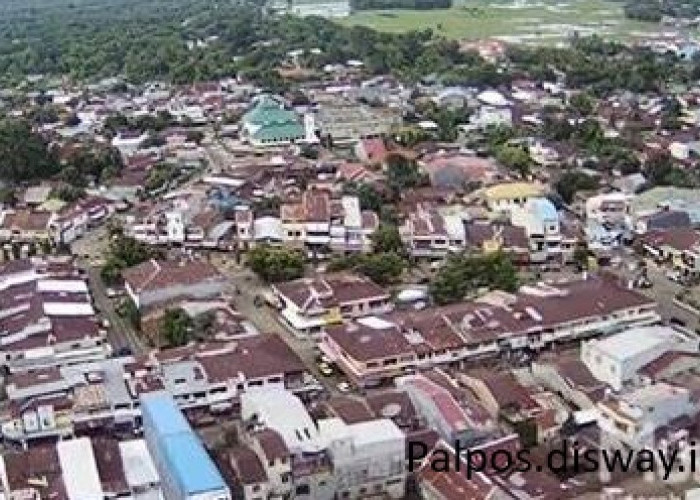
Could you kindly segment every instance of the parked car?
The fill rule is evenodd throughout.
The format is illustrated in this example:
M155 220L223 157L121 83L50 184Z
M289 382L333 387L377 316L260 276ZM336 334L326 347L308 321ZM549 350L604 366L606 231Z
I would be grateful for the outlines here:
M337 389L342 393L346 393L350 392L351 388L350 384L347 382L341 382L337 384Z

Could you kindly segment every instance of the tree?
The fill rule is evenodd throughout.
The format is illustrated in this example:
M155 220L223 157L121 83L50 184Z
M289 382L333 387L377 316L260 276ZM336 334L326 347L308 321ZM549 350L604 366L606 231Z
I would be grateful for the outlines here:
M187 142L192 142L198 145L201 144L201 143L204 138L204 134L202 131L198 130L189 130L186 134L186 138Z
M358 271L380 285L386 285L394 282L400 278L406 265L406 261L399 255L393 252L386 253L376 253L363 256L358 265Z
M387 184L396 199L402 191L422 185L426 183L426 177L421 173L416 161L401 154L396 153L387 155L386 160L386 172Z
M593 96L586 92L579 92L581 93L574 94L569 101L569 106L577 115L582 116L590 116L594 109L595 102Z
M555 190L567 204L573 202L575 196L578 191L582 191L595 190L598 186L598 181L593 177L583 172L577 171L568 171L562 175L555 185Z
M0 120L0 180L15 182L46 179L58 172L60 166L53 153L49 148L48 143L43 137L33 131L27 121L13 119Z
M464 254L449 256L430 284L430 293L437 304L445 304L459 301L463 299L467 293L472 293L483 287L511 292L515 291L518 286L518 280L517 271L510 258L501 251L484 255L476 255Z
M194 326L193 321L185 311L180 308L166 310L159 323L159 332L161 337L165 339L171 347L181 346L187 344L191 337L192 331Z
M381 223L371 237L374 252L381 253L388 253L392 252L402 256L405 253L404 244L402 240L397 226L392 224Z
M251 269L263 279L268 282L272 282L287 281L302 277L304 270L304 258L301 252L280 247L271 247L267 245L262 245L256 247L249 252L247 256L247 262Z
M587 246L580 245L575 248L574 253L572 257L574 264L580 269L588 269L589 253Z
M114 233L107 254L105 263L101 270L101 276L105 283L110 284L116 283L120 278L122 270L139 264L153 258L158 258L162 257L161 252L151 248L145 244L131 237L124 236L122 233Z
M502 145L496 149L496 159L507 168L516 172L522 177L526 177L530 173L530 169L532 164L532 160L528 152L523 148L518 146Z

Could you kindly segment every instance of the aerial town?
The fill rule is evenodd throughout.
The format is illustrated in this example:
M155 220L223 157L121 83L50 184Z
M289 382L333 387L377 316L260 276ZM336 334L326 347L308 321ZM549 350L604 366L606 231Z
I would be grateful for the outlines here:
M403 54L371 53L350 32L351 48L332 52L322 41L269 30L286 45L248 35L253 58L274 58L275 77L242 72L199 79L106 77L83 82L34 74L0 89L0 500L106 500L426 499L700 498L700 473L667 480L663 471L587 469L548 463L552 450L690 455L700 428L700 97L700 43L684 32L617 43L596 37L573 38L568 49L514 47L494 37L461 43L397 34L397 43L416 44L416 63ZM308 3L277 6L292 11L285 23L350 15L350 3ZM432 465L430 456L440 453L474 473ZM217 36L190 41L190 50L216 52ZM537 467L518 469L510 460L525 451Z

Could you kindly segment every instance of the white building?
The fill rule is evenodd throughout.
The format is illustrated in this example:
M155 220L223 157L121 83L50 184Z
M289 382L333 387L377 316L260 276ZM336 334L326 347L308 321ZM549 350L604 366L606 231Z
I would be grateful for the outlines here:
M655 431L680 417L687 416L693 417L698 411L698 402L687 388L664 383L657 383L652 385L646 385L630 392L598 403L598 409L599 413L598 424L603 434L632 448L638 448L654 445Z
M630 204L631 196L626 194L616 192L614 193L606 193L588 198L585 205L586 217L587 221L594 221L599 223L622 224L629 226L631 225L630 212Z
M56 445L67 496L71 500L103 500L104 495L90 438L84 437L71 440L61 441Z
M640 368L669 351L692 352L697 352L700 345L698 337L691 332L666 326L646 326L631 328L603 339L596 339L581 343L581 359L594 377L607 384L616 391L622 390L624 385L641 382Z
M284 390L262 390L245 393L241 398L241 415L244 422L249 422L256 427L272 429L280 435L292 456L292 474L295 498L362 498L372 495L393 498L403 498L406 477L405 466L405 435L390 419L380 419L348 425L338 418L322 419L315 423L298 397Z

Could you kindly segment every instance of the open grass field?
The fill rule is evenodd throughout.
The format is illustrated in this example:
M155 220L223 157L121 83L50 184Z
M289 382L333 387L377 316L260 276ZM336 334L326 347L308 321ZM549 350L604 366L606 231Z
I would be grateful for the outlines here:
M576 31L583 35L597 34L616 39L629 39L658 32L658 24L633 21L625 18L621 3L599 0L563 0L558 2L553 0L518 2L502 2L483 0L455 0L455 5L449 9L419 11L415 10L388 10L358 11L340 22L350 25L364 25L381 31L396 32L430 28L446 37L458 39L477 39L495 37L511 42L552 44L564 41L571 34Z

